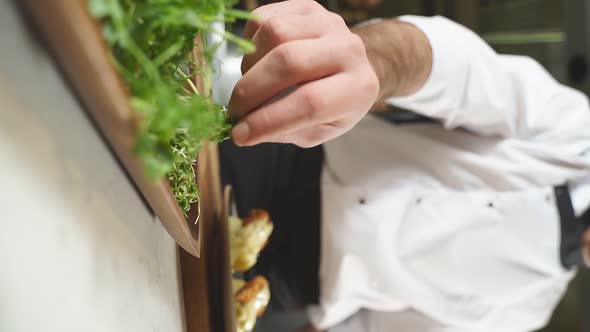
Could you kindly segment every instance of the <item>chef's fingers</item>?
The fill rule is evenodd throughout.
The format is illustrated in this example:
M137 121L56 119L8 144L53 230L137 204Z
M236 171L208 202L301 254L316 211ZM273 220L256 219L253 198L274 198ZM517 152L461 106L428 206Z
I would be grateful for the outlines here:
M296 40L317 38L334 31L348 30L342 18L334 13L321 9L308 14L279 15L270 17L263 22L251 41L256 45L256 50L254 53L245 55L243 59L241 69L243 74L247 73L254 65L268 53L276 47L284 43Z
M314 127L302 129L302 130L285 135L276 137L269 139L270 142L279 143L291 143L303 148L310 148L316 146L340 136L350 130L357 122L350 119L341 119Z
M232 93L229 104L229 110L233 119L240 119L253 110L259 107L287 89L296 85L323 78L345 70L347 66L355 64L355 51L344 38L316 39L298 40L280 45L272 50L238 81Z
M304 84L286 96L272 103L268 104L249 114L235 127L232 133L235 142L239 145L252 145L268 141L280 136L291 137L287 141L297 142L297 137L291 134L306 128L312 128L321 124L328 123L340 119L350 113L355 112L360 115L365 115L374 101L375 96L366 96L370 93L373 94L375 80L373 76L365 74L363 70L358 70L338 74Z
M314 1L310 0L293 0L289 1L284 1L266 5L256 8L252 13L252 19L247 21L243 34L244 39L252 39L255 34L264 22L269 18L275 16L279 16L297 14L306 14L317 9L318 4Z

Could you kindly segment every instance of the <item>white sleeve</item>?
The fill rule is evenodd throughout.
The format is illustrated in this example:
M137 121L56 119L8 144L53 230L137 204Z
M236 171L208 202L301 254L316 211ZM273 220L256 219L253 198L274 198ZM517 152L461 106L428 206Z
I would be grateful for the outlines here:
M423 314L411 309L407 309L401 311L391 312L360 310L346 320L328 330L327 332L377 332L384 331L407 332L427 331L430 332L459 332L464 330L444 325L430 318Z
M503 55L499 55L472 31L443 17L402 16L400 20L414 24L425 33L431 44L433 60L431 73L424 86L417 92L408 96L388 99L387 103L430 117L440 119L448 129L462 127L483 135L496 135L529 139L544 138L551 140L557 138L565 138L571 143L573 137L576 142L583 137L587 143L590 136L590 113L586 96L579 92L560 84L547 73L542 66L529 57Z

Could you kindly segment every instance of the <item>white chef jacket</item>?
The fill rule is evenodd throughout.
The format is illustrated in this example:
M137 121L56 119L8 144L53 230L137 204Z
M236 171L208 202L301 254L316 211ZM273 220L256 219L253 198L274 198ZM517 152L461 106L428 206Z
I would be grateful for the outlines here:
M338 331L405 332L399 313L409 313L410 320L420 317L431 322L430 328L414 326L406 331L478 331L527 332L543 326L549 319L574 273L563 268L560 259L560 227L553 187L571 181L577 182L576 191L588 192L590 169L590 112L586 95L558 83L537 63L529 57L498 55L473 32L442 17L430 18L407 16L400 19L414 24L426 34L432 47L433 61L430 77L420 90L408 97L388 99L388 103L439 120L439 124L394 125L370 114L346 135L325 144L325 164L322 176L322 221L319 305L309 308L309 318L317 328ZM590 199L573 193L577 213L586 208Z

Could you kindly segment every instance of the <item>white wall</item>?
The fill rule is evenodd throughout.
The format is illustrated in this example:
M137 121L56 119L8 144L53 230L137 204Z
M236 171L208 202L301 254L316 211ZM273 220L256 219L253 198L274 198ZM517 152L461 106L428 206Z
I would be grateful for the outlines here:
M82 331L110 331L179 332L183 329L176 257L175 244L156 220L152 217L98 133L69 91L44 49L31 36L12 1L0 0L0 332L33 331L55 332Z

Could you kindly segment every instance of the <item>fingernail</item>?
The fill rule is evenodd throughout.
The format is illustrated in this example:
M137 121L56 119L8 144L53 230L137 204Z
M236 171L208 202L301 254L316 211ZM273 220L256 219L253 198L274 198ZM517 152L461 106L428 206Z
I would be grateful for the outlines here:
M236 145L244 145L248 138L250 133L250 129L248 124L246 122L242 122L233 128L232 134L234 141Z

